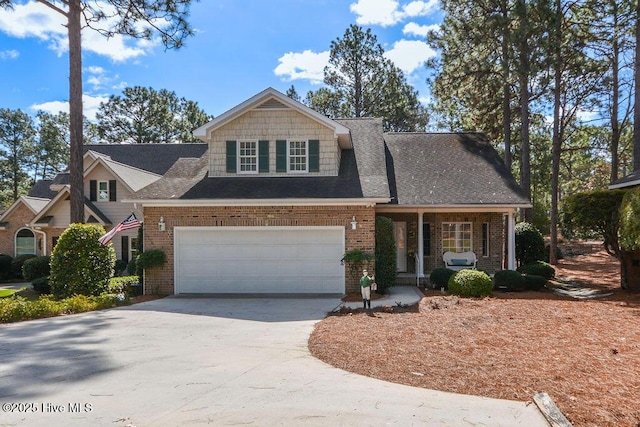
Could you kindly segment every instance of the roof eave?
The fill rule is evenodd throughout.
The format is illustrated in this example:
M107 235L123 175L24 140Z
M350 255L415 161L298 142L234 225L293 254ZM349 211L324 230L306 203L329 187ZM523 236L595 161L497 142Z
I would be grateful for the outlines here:
M121 201L125 203L137 203L148 207L179 206L280 206L324 206L329 205L333 206L360 205L368 207L391 202L389 198L335 198L331 199L194 199L190 200L178 199L126 199Z

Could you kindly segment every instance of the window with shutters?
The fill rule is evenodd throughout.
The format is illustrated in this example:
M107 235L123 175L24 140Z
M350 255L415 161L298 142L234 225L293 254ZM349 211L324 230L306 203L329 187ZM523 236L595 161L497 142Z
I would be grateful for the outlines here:
M288 140L288 172L308 172L308 157L307 140Z
M109 192L109 182L107 181L98 181L98 190L97 201L102 202L106 202L110 201Z
M258 157L257 140L242 140L238 142L238 173L258 173Z

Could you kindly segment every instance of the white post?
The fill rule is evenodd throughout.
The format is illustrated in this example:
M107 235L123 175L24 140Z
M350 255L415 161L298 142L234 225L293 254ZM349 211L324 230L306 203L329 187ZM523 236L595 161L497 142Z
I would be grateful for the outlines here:
M516 266L515 253L515 211L510 211L508 214L508 227L507 231L508 245L508 257L507 255L508 270L515 270Z
M423 261L424 257L423 236L423 212L418 212L418 246L417 259L415 264L416 268L416 281L418 287L419 285L419 279L424 276L424 272Z

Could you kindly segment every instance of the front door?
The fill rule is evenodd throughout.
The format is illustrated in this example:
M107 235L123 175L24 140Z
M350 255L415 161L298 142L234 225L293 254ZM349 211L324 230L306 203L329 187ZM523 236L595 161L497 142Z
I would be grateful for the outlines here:
M406 244L407 228L407 222L394 222L394 227L395 239L397 255L397 272L407 272L407 248Z

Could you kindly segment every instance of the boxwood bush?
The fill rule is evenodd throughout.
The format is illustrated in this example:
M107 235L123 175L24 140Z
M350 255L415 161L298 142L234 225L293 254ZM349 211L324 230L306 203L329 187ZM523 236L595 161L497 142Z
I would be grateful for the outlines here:
M13 259L14 258L9 255L3 254L0 254L0 279L9 279L11 276L11 266Z
M493 287L493 283L490 277L485 273L481 271L468 269L465 269L458 272L449 279L448 288L451 293L462 296L479 297L491 295Z
M547 263L543 261L538 261L533 263L532 263L518 267L517 270L523 274L530 275L535 275L544 277L547 281L555 277L555 271L554 267Z
M32 281L32 286L34 290L40 294L49 294L51 293L51 289L49 285L49 282L48 277L41 277Z
M524 286L526 290L535 291L539 291L545 288L547 281L544 277L536 275L523 275L524 282Z
M523 276L520 272L511 270L503 270L497 271L494 275L494 285L495 289L503 291L521 291L525 289L525 282Z
M26 255L21 255L14 258L11 263L11 275L15 278L19 279L23 278L23 273L22 269L24 262L28 260L36 257L36 255L30 254L24 254Z
M395 241L395 237L393 229L393 222L390 218L381 216L375 218L375 271L376 281L378 285L378 293L385 293L388 288L395 285L397 277L397 258Z
M439 288L443 288L448 289L448 284L450 277L456 274L454 270L442 267L433 269L429 277L430 283L434 289Z
M544 239L541 232L531 223L521 222L516 225L515 230L515 255L519 265L524 265L545 259L545 250Z
M22 267L22 273L23 277L27 280L32 281L39 278L46 277L50 274L50 256L38 256L25 260Z
M49 282L53 294L58 298L65 298L76 294L85 295L99 295L107 290L110 279L113 275L116 256L112 245L103 245L97 240L105 233L102 226L76 223L69 226L61 235L51 255L51 273L49 277Z
M134 296L138 293L138 286L140 281L139 276L124 276L120 277L114 277L110 279L109 286L109 293L114 294L123 294L129 296L129 297Z

